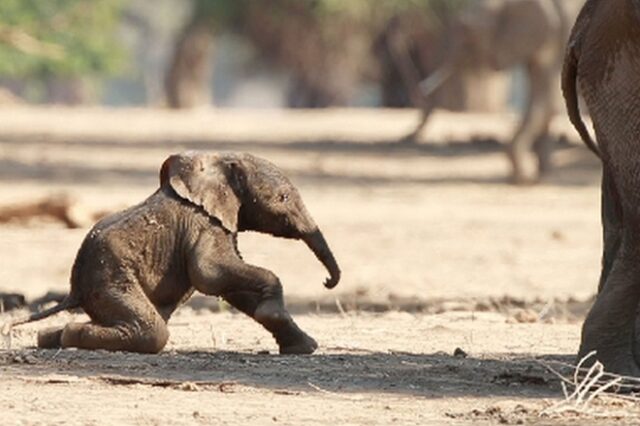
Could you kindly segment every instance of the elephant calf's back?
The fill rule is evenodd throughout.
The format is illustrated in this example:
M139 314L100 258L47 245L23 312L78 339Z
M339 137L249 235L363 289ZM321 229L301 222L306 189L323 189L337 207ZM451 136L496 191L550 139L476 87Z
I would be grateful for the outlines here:
M109 216L98 222L85 238L78 253L73 267L71 281L72 291L82 302L100 292L119 291L125 290L129 286L140 286L151 302L171 303L189 288L184 265L183 233L184 229L179 220L178 201L171 199L161 192L157 192L141 204L119 213Z

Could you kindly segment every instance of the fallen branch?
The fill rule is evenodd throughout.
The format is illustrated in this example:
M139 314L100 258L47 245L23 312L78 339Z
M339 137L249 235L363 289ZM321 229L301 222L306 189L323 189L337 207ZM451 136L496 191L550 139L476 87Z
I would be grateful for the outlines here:
M233 393L232 388L238 384L235 382L204 381L186 381L159 379L148 379L132 377L118 376L110 376L103 375L93 378L93 379L112 385L130 386L135 385L140 385L154 387L170 388L193 391L197 391L201 388L216 388L223 393Z
M35 218L49 218L61 222L69 228L78 228L87 227L91 225L97 220L106 215L106 212L92 212L68 195L62 194L24 203L0 207L0 223L26 223Z
M362 396L341 394L336 392L329 391L318 386L309 381L306 383L313 389L323 394L345 399L357 401L358 400L362 400L363 398Z

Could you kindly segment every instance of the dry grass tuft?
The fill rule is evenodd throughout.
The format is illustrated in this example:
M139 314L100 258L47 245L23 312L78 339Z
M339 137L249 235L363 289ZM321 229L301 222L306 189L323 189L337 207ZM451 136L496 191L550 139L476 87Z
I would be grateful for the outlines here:
M588 368L583 367L586 363L594 358L596 354L595 351L590 353L580 360L577 366L559 362L539 362L547 369L561 380L561 384L564 395L564 399L548 407L540 412L539 416L552 418L571 416L586 417L615 419L626 419L639 416L640 397L633 392L640 389L640 378L619 375L606 372L603 365L597 360ZM562 374L557 367L573 369L573 373L569 376Z
M12 332L11 321L7 322L0 322L0 350L10 350L12 342Z

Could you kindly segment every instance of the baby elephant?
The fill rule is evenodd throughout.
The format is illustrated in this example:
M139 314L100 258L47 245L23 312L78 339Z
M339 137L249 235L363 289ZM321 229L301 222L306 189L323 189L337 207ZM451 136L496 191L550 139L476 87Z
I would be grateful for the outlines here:
M70 294L62 303L14 325L37 320L69 308L82 307L92 320L87 323L69 323L65 327L40 331L37 346L48 348L61 347L156 353L162 350L168 339L167 322L173 312L197 290L208 295L219 296L264 326L274 337L282 354L311 354L317 347L316 341L297 326L285 308L281 283L271 271L244 263L237 248L237 232L252 230L280 237L302 239L326 268L330 275L324 284L328 289L336 286L340 278L340 270L322 234L306 209L297 190L275 165L248 154L189 152L169 157L161 167L160 188L143 203L99 221L87 236L81 246L72 269Z

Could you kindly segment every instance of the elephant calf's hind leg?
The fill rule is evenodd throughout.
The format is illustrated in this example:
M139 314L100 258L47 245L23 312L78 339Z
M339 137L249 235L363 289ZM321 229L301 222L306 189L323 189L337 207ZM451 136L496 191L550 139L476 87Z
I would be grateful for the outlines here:
M61 347L61 339L63 328L61 327L51 327L45 329L38 332L37 339L37 347L48 349L59 348Z
M65 326L60 339L62 347L75 347L85 349L102 349L112 351L126 351L144 353L159 353L168 341L169 333L165 322L145 296L138 288L126 296L120 295L116 296L104 295L100 301L100 306L96 306L86 309L93 321L86 323L70 323Z
M102 349L110 351L125 351L143 353L159 353L165 345L168 338L168 331L165 326L156 328L142 328L136 325L125 324L116 326L104 326L89 322L87 323L69 323L62 332L61 341L62 347L75 347L83 349Z

